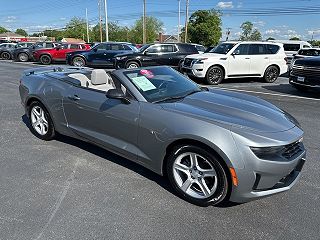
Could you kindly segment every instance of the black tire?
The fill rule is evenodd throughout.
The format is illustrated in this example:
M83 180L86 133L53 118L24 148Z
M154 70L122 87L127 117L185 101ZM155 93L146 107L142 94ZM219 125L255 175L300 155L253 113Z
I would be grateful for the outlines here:
M1 58L5 60L10 60L11 58L11 54L8 52L2 52L1 54Z
M204 149L197 146L191 145L180 145L175 147L168 156L166 169L167 175L172 186L179 196L189 202L196 205L203 206L216 205L226 201L228 197L229 185L228 177L224 168L219 161L216 156L212 154ZM204 160L210 163L210 167L215 170L216 176L215 180L207 179L204 173L199 172L204 169L203 165L197 169L193 167L190 160L190 166L184 165L189 168L190 174L188 175L182 172L181 173L174 168L176 160L181 158L184 154L193 153L197 155L198 163L200 164L200 159ZM205 181L208 190L210 185L210 180L211 180L211 184L215 184L216 180L216 189L207 197L204 196L200 197L201 193L200 189L200 185L196 183L192 183L187 189L191 191L190 194L182 190L182 186L186 183L188 179L192 181L196 181L193 171L197 171L204 176L198 177L199 181ZM186 179L180 188L176 179L177 179L178 173L182 180L183 174ZM196 195L198 190L199 196L197 197L191 196L193 191ZM187 157L182 161L188 161Z
M131 61L127 62L125 66L127 70L128 69L139 68L140 66L140 64L138 62L134 61Z
M19 55L18 53L18 60L21 62L25 62L29 61L29 57L28 54L24 53L20 53Z
M215 85L219 84L223 81L225 76L224 77L224 72L222 68L218 66L213 66L209 68L206 74L206 83L210 85Z
M51 140L53 139L55 135L55 131L53 123L51 118L47 110L42 103L38 102L39 101L35 101L30 104L29 109L29 117L30 129L33 134L40 139L47 141ZM41 123L46 123L43 121L37 120L36 123L33 123L34 117L33 111L36 111L38 114L40 109L43 111L44 117L47 122L46 127L45 125L43 134L39 133L41 127L39 127Z
M78 67L85 67L86 65L86 61L83 57L77 56L73 58L72 61L72 65Z
M265 82L270 83L275 82L279 76L279 71L278 67L274 66L269 66L266 70L264 74L264 78L263 76Z
M39 60L40 60L40 63L44 65L50 65L52 63L52 59L51 56L47 55L42 55Z

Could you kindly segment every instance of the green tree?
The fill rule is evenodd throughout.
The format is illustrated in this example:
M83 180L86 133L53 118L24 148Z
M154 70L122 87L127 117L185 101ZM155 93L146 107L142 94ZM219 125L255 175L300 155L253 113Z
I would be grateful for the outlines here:
M85 36L86 36L86 20L82 18L74 17L66 24L66 29L64 32L64 37L76 38L81 39Z
M19 28L17 29L16 29L15 33L21 35L22 36L26 36L24 37L28 36L27 32L23 29Z
M276 39L272 37L269 37L265 40L267 41L272 40L276 40Z
M129 41L129 33L130 29L127 27L120 26L117 22L109 22L108 25L109 42L110 41ZM90 41L100 41L100 25L98 24L94 26L90 32ZM102 28L102 41L104 41L106 40L105 33L105 25L103 25Z
M189 19L188 30L188 40L189 42L201 44L205 46L216 45L219 41L222 35L222 31L221 26L222 24L221 19L221 15L218 11L214 10L198 10L191 15ZM185 28L182 29L181 39L184 39L185 32Z
M160 20L152 16L148 16L146 20L146 38L148 43L152 43L153 42L157 39L158 35L162 30L163 24ZM141 17L140 19L136 21L134 25L130 31L128 35L128 39L130 42L137 43L142 43L143 39L143 18Z
M299 41L300 39L300 38L295 36L295 37L290 38L289 40L295 40Z
M247 21L243 23L242 23L241 27L242 31L242 34L240 36L240 40L243 41L261 41L262 39L261 33L260 33L258 29L254 28L254 27L253 23Z
M9 30L5 29L5 28L0 26L0 35L2 33L9 32Z

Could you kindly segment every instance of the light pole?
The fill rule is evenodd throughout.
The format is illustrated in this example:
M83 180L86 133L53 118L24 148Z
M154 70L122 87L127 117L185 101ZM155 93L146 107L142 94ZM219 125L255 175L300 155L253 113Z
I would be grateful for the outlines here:
M143 0L143 44L146 44L146 37L147 39L146 34L146 0Z
M181 0L178 0L178 42L180 42L180 19L181 15L180 17L181 12L180 14L181 6Z
M108 26L108 22L107 7L107 0L104 1L105 13L105 26L106 30L105 28L106 42L110 41L109 40Z
M187 43L188 26L188 22L189 8L189 0L186 0L186 12L185 27L185 37L184 42Z
M102 42L102 25L101 10L101 0L98 1L99 11L99 21L100 35L100 42Z
M89 43L90 42L89 31L88 15L88 11L86 7L86 23L87 27L86 25L87 29L87 42Z

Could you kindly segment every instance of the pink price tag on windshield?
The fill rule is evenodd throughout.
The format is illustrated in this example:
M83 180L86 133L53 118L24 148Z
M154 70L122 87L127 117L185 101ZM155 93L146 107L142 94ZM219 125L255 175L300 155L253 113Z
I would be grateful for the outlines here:
M148 78L153 78L154 76L152 72L150 70L142 69L141 71L140 69L140 74L141 74Z

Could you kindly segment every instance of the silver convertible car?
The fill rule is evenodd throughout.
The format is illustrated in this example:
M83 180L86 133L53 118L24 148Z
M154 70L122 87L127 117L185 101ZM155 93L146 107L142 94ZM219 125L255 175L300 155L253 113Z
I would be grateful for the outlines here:
M52 67L33 69L25 71L19 86L21 98L26 114L30 120L30 128L37 137L44 140L50 140L58 133L90 142L140 164L158 174L167 176L172 186L180 197L194 204L203 206L219 204L224 201L243 202L263 197L288 190L297 182L305 160L305 149L302 142L303 132L294 117L273 105L259 98L216 88L201 87L176 71L168 67L154 67L139 69L116 70L108 73L102 69L76 68L62 68Z

